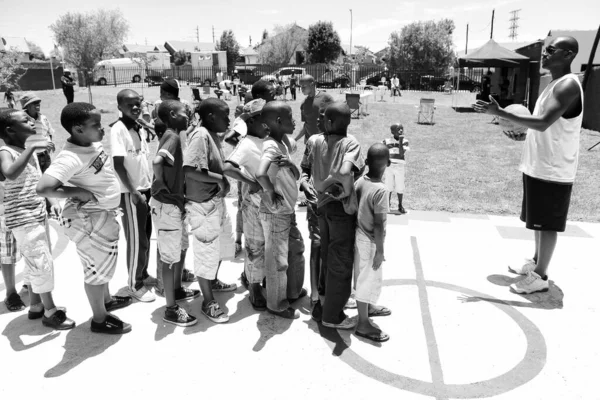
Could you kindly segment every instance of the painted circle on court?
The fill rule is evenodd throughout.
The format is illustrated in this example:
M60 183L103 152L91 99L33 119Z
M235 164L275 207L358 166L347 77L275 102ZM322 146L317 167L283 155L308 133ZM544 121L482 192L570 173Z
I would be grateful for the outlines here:
M373 379L402 390L429 396L449 398L466 399L495 396L512 390L530 381L542 371L546 361L547 349L544 337L535 324L513 307L508 305L493 297L467 288L441 282L425 280L426 286L449 290L474 296L484 297L499 301L489 303L504 312L522 329L527 341L527 347L523 359L509 371L492 379L464 384L436 384L393 373L379 367L364 359L347 345L337 330L323 327L319 323L319 330L329 346L340 359L358 372ZM383 286L417 285L417 280L411 279L384 280Z

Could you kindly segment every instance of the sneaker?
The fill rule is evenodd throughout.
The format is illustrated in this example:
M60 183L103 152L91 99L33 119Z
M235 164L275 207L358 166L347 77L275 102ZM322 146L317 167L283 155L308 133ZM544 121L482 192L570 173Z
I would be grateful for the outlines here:
M298 311L290 307L288 307L288 308L282 311L274 311L267 308L267 311L271 314L287 319L296 319L300 317L300 315Z
M133 299L129 296L111 296L111 300L105 304L106 311L108 312L123 308L128 306L132 303Z
M12 312L16 312L24 310L26 306L19 295L20 294L14 293L11 294L11 295L6 298L5 298L4 302L8 310Z
M293 303L306 296L307 296L308 293L306 289L302 288L300 292L298 297L296 298L288 298L288 302L291 303Z
M346 317L342 322L338 324L325 322L326 321L322 321L323 326L329 327L330 328L348 330L355 328L357 324L358 320L356 317Z
M67 317L65 311L61 310L62 309L57 309L50 317L42 316L42 324L45 326L50 327L56 330L67 330L71 329L75 327L75 322Z
M196 281L196 276L189 270L184 268L182 274L182 281L188 283L192 283Z
M193 316L188 314L186 310L181 307L177 305L173 308L167 307L164 314L163 321L182 327L186 327L194 325L198 322L197 318Z
M237 289L237 285L235 283L231 284L226 284L218 279L216 279L212 281L212 288L213 292L227 292L234 291Z
M398 212L401 214L406 214L409 212L403 207L399 207Z
M132 328L131 324L125 323L115 316L109 314L103 323L98 323L92 320L91 325L91 331L96 333L111 334L122 334L130 332Z
M355 309L357 308L357 304L355 299L352 297L350 297L347 302L344 308L347 309Z
M510 285L510 289L517 293L522 294L529 294L537 292L545 292L549 290L549 284L548 280L542 279L537 273L533 272L529 272L526 278L514 284Z
M177 302L184 301L188 301L199 297L200 293L200 291L183 287L179 287L181 288L175 290L175 301Z
M150 302L155 301L156 297L146 286L142 286L141 288L135 291L130 290L130 292L131 296L139 301L144 302Z
M202 306L202 312L207 318L216 323L224 323L229 321L229 316L221 309L219 304L214 300L205 306Z
M144 286L150 287L154 287L158 286L158 279L154 277L150 276L148 276L143 282Z
M513 273L522 275L526 275L530 272L536 271L535 270L537 266L536 262L532 259L525 259L525 260L524 264L520 266L508 267L508 270Z
M321 304L319 300L317 300L314 304L313 309L311 313L311 318L315 321L319 323L322 321L322 312L323 312Z

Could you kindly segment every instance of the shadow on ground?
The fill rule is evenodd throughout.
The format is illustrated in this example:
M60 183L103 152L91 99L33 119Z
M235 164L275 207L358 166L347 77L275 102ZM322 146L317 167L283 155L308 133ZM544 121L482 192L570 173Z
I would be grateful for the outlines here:
M41 319L33 320L29 320L27 313L19 316L9 322L1 334L6 336L9 341L11 347L15 352L27 350L52 340L60 336L60 333L42 325ZM39 340L28 344L25 344L22 338L24 336L30 337L35 336L41 336Z

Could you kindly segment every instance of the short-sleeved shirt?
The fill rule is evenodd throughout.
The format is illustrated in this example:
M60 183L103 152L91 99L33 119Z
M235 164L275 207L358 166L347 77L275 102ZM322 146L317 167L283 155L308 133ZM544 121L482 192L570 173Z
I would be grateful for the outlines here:
M118 208L120 203L120 190L119 181L113 167L111 158L105 151L101 143L97 142L89 146L79 146L67 141L45 173L61 182L66 186L72 186L85 189L93 193L98 200L98 204L86 203L82 207L90 211L109 210L114 210Z
M148 146L146 141L147 135L146 131L136 123L131 128L127 128L123 120L119 120L112 126L110 136L110 153L112 157L124 157L124 164L132 184L138 190L148 190L151 186L151 174L149 160L148 161L149 153ZM121 189L121 193L127 193L129 191L119 178Z
M274 161L283 156L288 158L290 154L286 145L277 141L269 137L264 140L261 160L270 160L271 164L268 171L268 175L274 187L276 193L280 194L283 198L283 204L275 206L268 201L262 200L260 207L260 211L269 213L286 214L290 214L294 213L298 194L298 188L296 184L296 179L292 171L291 167L279 167ZM265 192L262 196L266 196Z
M63 75L61 78L61 81L63 92L74 92L74 86L73 88L74 78Z
M388 147L390 155L390 161L393 163L398 163L405 160L405 153L409 150L408 141L403 137L401 137L402 145L400 145L400 141L393 138L387 138L383 140L383 144L384 144Z
M213 135L205 128L201 126L192 132L188 138L188 144L184 156L183 167L187 166L219 174L223 174L223 163L224 157L220 139L217 135ZM186 200L202 203L214 198L220 190L219 185L215 183L192 181L187 180L185 188L185 194Z
M163 176L158 179L155 175L151 189L152 197L162 203L174 205L184 211L184 187L183 164L183 154L180 135L169 128L159 141L157 156L163 157Z
M348 161L352 163L356 172L362 171L365 165L359 142L351 135L344 136L338 135L317 135L312 144L305 149L305 156L306 160L302 162L306 167L310 166L314 186L318 194L318 207L321 207L335 199L323 192L328 188L323 187L323 182L331 175L338 179L339 184L344 184L343 178L339 177L339 173L344 162ZM351 175L345 178L353 181L347 183L354 184L354 177Z
M45 138L51 139L55 132L50 122L46 116L38 112L38 117L35 121L35 126L36 134L41 136Z
M318 128L317 121L319 115L319 111L322 106L334 101L333 97L329 94L325 92L318 91L314 97L306 97L301 106L301 111L302 121L304 121L304 129L306 133L306 140L313 135L320 133Z
M366 235L373 241L375 240L374 229L375 214L387 214L389 211L389 196L384 184L380 181L373 181L367 176L363 176L356 181L355 188L358 199L357 229Z
M263 148L264 140L252 135L246 135L239 143L226 160L238 168L243 168L247 175L256 181L256 173L260 164ZM243 197L249 196L251 200L257 207L260 206L261 198L259 193L248 194L248 185L243 185L244 190Z
M46 217L46 204L44 198L37 194L36 189L38 183L41 177L41 170L36 156L30 157L26 166L22 173L14 180L5 179L4 184L4 201L6 226L11 229L29 224L45 221ZM9 153L14 161L21 155L24 149L13 146L2 146L0 151L5 151Z

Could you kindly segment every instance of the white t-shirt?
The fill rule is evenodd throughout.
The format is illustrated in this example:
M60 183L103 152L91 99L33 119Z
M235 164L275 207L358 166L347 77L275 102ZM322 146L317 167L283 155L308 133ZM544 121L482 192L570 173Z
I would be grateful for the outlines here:
M230 155L227 160L243 169L249 177L256 180L256 173L260 164L263 148L264 140L254 136L248 135L243 138ZM253 194L249 196L255 206L260 206L261 197L259 193ZM243 184L245 197L247 194L248 186Z
M268 171L268 175L274 187L276 193L280 194L283 198L282 205L278 206L274 205L263 199L260 206L260 211L276 214L283 214L285 215L294 213L296 201L298 196L298 189L295 176L290 167L279 167L274 161L281 156L289 157L290 153L286 145L278 142L268 136L263 142L263 149L261 159L272 161Z
M88 210L109 210L118 209L120 202L120 194L119 181L112 165L111 157L105 152L101 143L94 143L88 147L78 146L67 141L63 148L54 159L45 173L50 176L60 181L67 186L72 186L85 189L93 193L98 200L98 204L87 203L83 207Z
M143 128L139 128L139 134L133 128L128 130L123 122L119 120L112 126L110 136L111 157L124 157L124 165L131 181L134 187L138 190L146 190L150 189L152 176L148 159L149 153L146 141L147 133ZM129 192L128 190L119 179L121 193L125 193Z
M582 106L582 112L576 117L569 119L561 117L543 132L528 129L519 169L523 173L534 178L559 183L574 183L578 163L580 135L583 117L583 101L584 97L583 90L578 78L575 74L567 74L548 85L537 100L533 115L535 116L542 115L549 99L553 96L554 89L559 82L568 79L572 79L576 81L580 89Z

